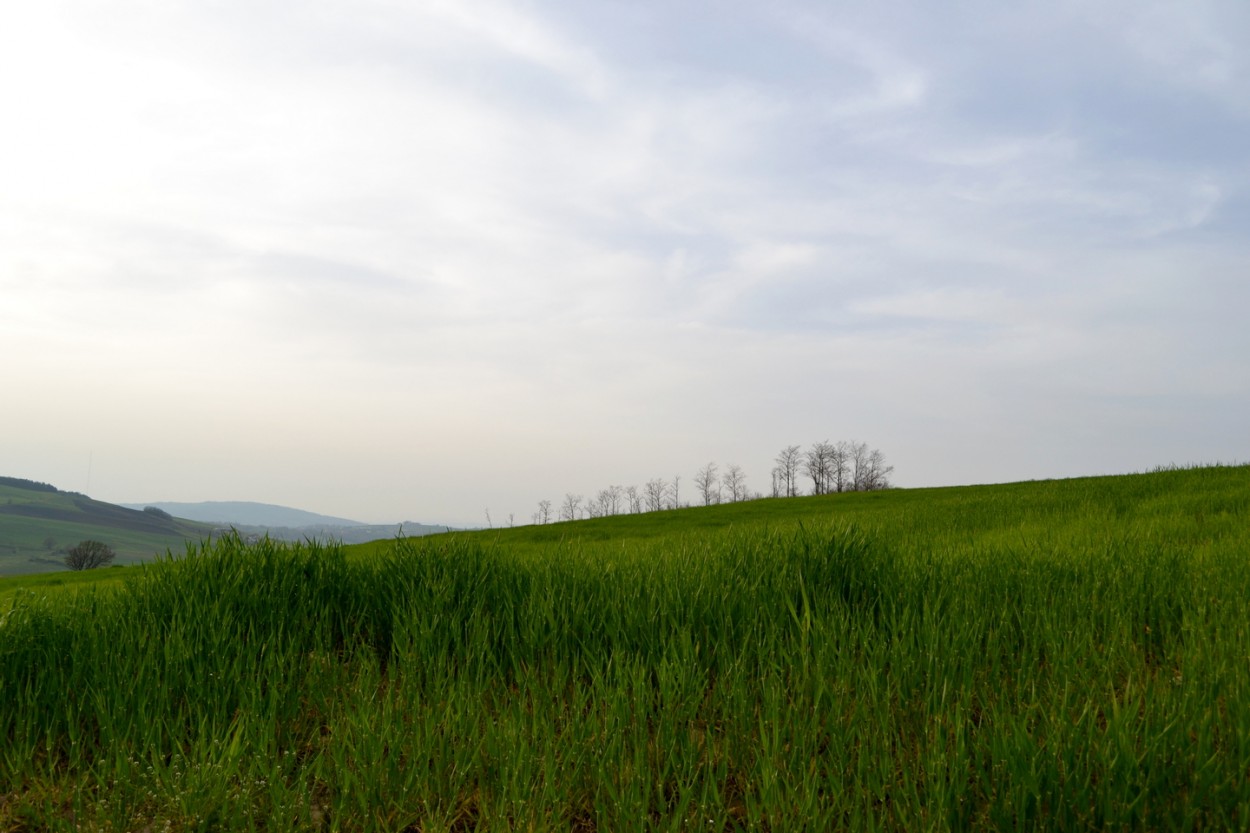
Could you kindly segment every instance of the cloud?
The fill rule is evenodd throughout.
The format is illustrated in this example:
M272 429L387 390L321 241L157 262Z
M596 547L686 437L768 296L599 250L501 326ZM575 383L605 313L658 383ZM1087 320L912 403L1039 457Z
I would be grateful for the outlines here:
M729 4L716 13L668 4L309 2L113 4L106 8L69 0L0 12L0 98L12 126L0 135L0 345L32 356L12 377L30 401L64 404L68 392L112 393L119 415L93 435L66 423L34 449L71 441L135 453L140 429L156 444L141 456L176 482L178 463L227 488L239 465L265 471L269 502L336 501L332 476L309 493L313 455L355 480L374 478L446 521L476 521L480 471L506 458L490 500L521 502L724 458L762 469L780 444L859 435L892 452L905 483L1057 473L1123 421L1140 426L1138 456L1184 456L1181 436L1219 427L1182 403L1187 396L1228 410L1247 402L1241 269L1246 253L1246 14L1238 3L1069 3L1026 9L976 2L949 9L916 4ZM1030 451L1047 432L1072 432L1068 457ZM39 433L40 407L13 414L29 438ZM208 476L214 456L230 457L235 468ZM969 452L993 436L994 454ZM118 483L142 483L139 465Z

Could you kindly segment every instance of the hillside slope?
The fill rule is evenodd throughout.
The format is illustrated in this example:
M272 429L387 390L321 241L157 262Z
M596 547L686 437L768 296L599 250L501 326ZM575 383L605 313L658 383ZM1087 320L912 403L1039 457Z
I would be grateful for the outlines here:
M976 539L980 545L1011 548L1030 535L1051 539L1086 535L1086 527L1104 516L1127 526L1156 524L1160 514L1200 520L1209 532L1224 524L1236 528L1250 509L1250 465L1196 466L1143 473L977 485L900 489L759 500L554 523L469 531L451 531L451 537L485 540L501 545L538 551L554 545L586 548L667 546L676 539L691 539L724 531L795 531L807 525L835 522L871 530L898 541L901 548L919 551ZM389 551L394 541L377 540L348 547L348 552L366 558Z
M94 500L82 494L61 491L50 485L11 477L0 477L0 576L64 570L64 551L85 539L101 540L117 552L116 564L134 563L148 560L169 550L181 551L187 542L197 542L209 537L214 526L119 506Z

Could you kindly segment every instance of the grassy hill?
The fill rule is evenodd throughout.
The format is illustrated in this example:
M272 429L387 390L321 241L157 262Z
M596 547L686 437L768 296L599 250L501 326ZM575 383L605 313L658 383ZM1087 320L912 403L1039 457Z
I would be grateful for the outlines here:
M86 539L101 540L117 552L116 564L122 565L146 561L169 550L182 551L187 543L205 540L212 533L213 525L182 520L155 513L129 509L95 500L80 494L60 491L49 485L3 476L0 480L0 576L7 576L64 570L63 558L67 549Z
M0 606L0 830L82 830L745 831L1250 830L1250 468L1241 466L987 486L798 498L347 546L223 540L174 560L100 573L105 591L41 592L38 577Z
M672 546L674 542L726 531L796 530L799 526L837 522L875 531L877 536L896 540L897 546L930 549L975 543L979 546L1012 548L1039 541L1077 540L1102 526L1126 529L1197 520L1210 531L1250 514L1250 465L1181 468L1144 473L982 485L907 489L767 499L633 515L622 515L578 521L449 533L455 537L541 551L553 546L629 548L639 546ZM363 557L389 551L393 541L380 540L347 547L347 553Z

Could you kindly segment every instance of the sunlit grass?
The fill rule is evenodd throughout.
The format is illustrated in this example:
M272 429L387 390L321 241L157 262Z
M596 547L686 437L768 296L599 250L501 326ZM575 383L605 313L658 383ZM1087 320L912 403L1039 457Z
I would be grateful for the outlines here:
M1222 468L1085 480L778 501L689 513L685 524L657 516L406 540L360 549L225 541L165 563L126 570L128 580L105 592L19 596L7 603L0 632L0 827L9 829L518 830L757 830L1250 829L1250 470Z

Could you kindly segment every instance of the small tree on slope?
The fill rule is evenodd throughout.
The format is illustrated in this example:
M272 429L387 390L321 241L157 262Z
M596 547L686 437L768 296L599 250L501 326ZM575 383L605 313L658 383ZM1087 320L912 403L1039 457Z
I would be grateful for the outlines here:
M83 570L106 566L114 560L115 552L108 545L96 540L84 540L69 550L64 562L71 570Z

